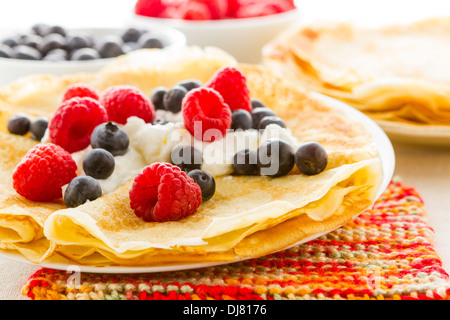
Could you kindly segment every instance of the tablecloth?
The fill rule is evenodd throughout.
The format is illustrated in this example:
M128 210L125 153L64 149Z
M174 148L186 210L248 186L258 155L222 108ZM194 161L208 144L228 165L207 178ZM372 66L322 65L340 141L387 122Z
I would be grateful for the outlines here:
M208 299L225 300L242 300L349 299L450 299L449 277L433 245L434 232L429 223L422 199L415 189L394 179L372 208L338 229L319 238L295 247L263 257L230 264L199 269L143 274L105 274L81 273L78 279L65 270L41 269L30 276L22 292L31 299L132 300L204 300Z

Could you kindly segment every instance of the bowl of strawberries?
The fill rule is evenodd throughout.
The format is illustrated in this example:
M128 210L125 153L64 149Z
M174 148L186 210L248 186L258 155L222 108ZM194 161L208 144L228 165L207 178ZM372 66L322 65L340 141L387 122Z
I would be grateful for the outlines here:
M262 47L281 32L300 20L299 11L293 0L137 0L131 19L132 23L144 27L148 25L160 24L177 29L185 34L188 45L213 46L221 48L234 56L239 62L250 63L260 63Z

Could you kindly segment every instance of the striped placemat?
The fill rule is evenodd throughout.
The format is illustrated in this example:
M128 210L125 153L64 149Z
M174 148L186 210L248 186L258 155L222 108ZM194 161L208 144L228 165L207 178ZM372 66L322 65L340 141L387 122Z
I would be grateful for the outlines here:
M112 300L151 299L162 300L185 299L217 299L221 300L240 299L252 300L261 299L450 299L450 289L449 276L442 267L442 263L434 248L433 241L434 233L428 222L422 199L415 189L394 180L371 210L367 210L353 221L330 233L317 239L284 251L256 259L219 266L192 270L142 274L103 274L81 273L78 285L74 285L72 273L44 268L31 275L23 289L23 294L32 299L89 299Z

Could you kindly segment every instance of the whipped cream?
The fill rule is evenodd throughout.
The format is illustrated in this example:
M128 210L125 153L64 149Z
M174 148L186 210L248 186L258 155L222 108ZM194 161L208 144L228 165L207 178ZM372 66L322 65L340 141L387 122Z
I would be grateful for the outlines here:
M290 129L280 127L279 125L273 124L269 124L262 133L260 137L259 144L260 145L267 141L271 139L279 139L284 141L288 143L295 150L297 150L300 145L300 143L296 137L292 135L292 133Z
M300 144L292 134L290 130L274 124L269 125L263 132L254 129L230 131L221 139L213 142L205 142L194 139L184 126L183 122L171 122L164 125L157 124L153 125L137 117L130 117L123 127L130 139L130 145L126 154L121 156L115 156L115 169L111 176L106 179L98 179L104 194L112 192L127 180L137 175L144 167L156 162L170 162L172 150L179 145L192 145L202 153L202 162L201 169L211 174L215 177L233 174L233 157L239 151L247 149L256 151L260 145L270 139L282 139L291 145L295 150ZM92 148L90 146L83 150L71 154L77 165L78 174L84 174L82 164L84 157Z
M182 112L175 113L165 110L158 109L160 110L156 110L156 119L162 119L170 122L177 123L179 122L183 123L183 117Z
M106 194L112 192L118 188L121 184L137 175L146 165L146 164L142 156L133 147L129 147L127 151L124 155L116 156L114 157L115 163L115 167L113 173L106 179L97 179L101 186L103 194ZM72 157L76 163L77 167L77 174L81 175L85 174L83 170L83 160L85 156L92 149L91 145L85 149L77 152L72 153Z
M171 152L175 146L181 143L191 144L192 138L189 132L184 127L183 123L168 123L164 125L157 124L155 125L145 123L142 119L135 117L130 117L123 128L128 134L130 141L130 145L138 151L143 157L147 165L156 162L170 162L170 158Z

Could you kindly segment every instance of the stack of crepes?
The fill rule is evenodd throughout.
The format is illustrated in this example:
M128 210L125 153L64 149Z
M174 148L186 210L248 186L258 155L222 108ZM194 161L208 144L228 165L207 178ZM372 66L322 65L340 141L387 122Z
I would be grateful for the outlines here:
M0 242L3 250L15 250L34 263L74 263L99 266L112 265L145 266L236 260L260 256L285 248L314 234L330 231L350 220L373 204L382 176L380 161L370 133L340 112L309 96L307 92L294 89L262 67L250 65L237 65L246 75L252 97L258 97L277 112L300 142L319 141L326 149L330 158L326 170L315 176L305 176L295 169L289 175L275 179L258 176L228 176L216 177L216 192L213 198L199 207L196 213L178 221L149 223L136 217L129 204L129 190L133 179L126 182L115 191L76 208L66 209L62 201L51 203L38 203L29 201L18 195L11 186L11 172L22 157L34 143L29 137L16 136L6 133L5 124L8 117L21 111L33 116L50 116L60 102L64 89L68 84L82 81L97 88L100 92L111 85L127 84L137 86L149 95L152 89L160 85L169 87L182 80L194 78L206 82L217 69L225 65L236 65L236 61L227 54L214 48L190 47L180 51L142 50L119 58L97 74L71 75L63 77L37 76L22 79L0 90L1 131L0 138L1 191L0 196Z
M411 24L373 28L363 27L341 22L297 26L287 31L264 48L265 63L285 77L301 85L306 85L315 90L344 101L364 112L382 124L397 125L404 128L438 129L450 125L450 64L448 58L450 51L450 19L432 19Z

